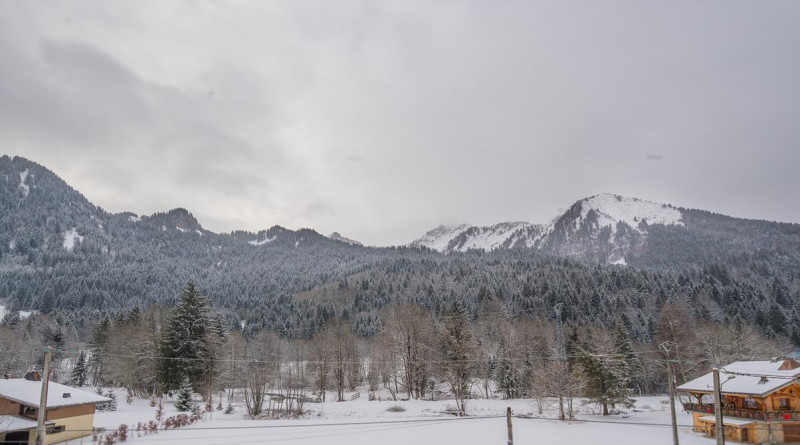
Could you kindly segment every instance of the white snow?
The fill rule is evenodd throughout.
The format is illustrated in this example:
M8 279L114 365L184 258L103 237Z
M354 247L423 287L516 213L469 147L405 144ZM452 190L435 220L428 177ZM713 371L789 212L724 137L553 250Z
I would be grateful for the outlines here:
M64 237L63 248L67 250L72 251L75 245L75 240L82 242L84 237L78 234L76 227L66 231L63 234Z
M34 314L39 314L39 311L37 310L26 311L24 310L20 310L19 312L20 318L27 318Z
M294 247L297 248L299 246L300 240L301 239L299 239L295 241L295 243Z
M619 265L627 266L627 263L624 257L622 257L614 261L610 264Z
M538 241L543 240L553 232L556 223L568 209L563 209L548 225L538 225L525 222L508 222L482 227L463 224L456 226L438 226L408 245L415 247L426 247L440 252L463 251L470 249L490 250L502 247L513 247L520 246L535 247ZM676 208L666 205L610 194L601 194L580 201L581 213L573 223L576 229L592 209L597 215L597 227L611 226L612 233L616 231L617 222L624 222L636 230L642 232L639 228L640 222L644 220L649 224L683 225L681 212ZM625 265L623 258L616 258L615 264Z
M636 408L623 415L603 416L577 399L575 403L577 420L569 422L556 421L557 407L553 400L545 400L544 413L539 415L535 402L529 399L471 399L466 402L468 417L458 418L444 412L455 403L451 400L369 401L364 392L358 399L350 401L350 393L346 394L347 402L335 402L336 397L330 392L326 403L306 403L307 414L298 419L262 420L248 420L241 401L234 402L235 412L227 415L215 410L202 421L192 426L137 437L136 431L129 434L129 441L133 443L209 444L260 444L264 443L294 445L371 445L376 444L399 445L414 444L418 445L497 444L506 443L507 428L505 415L506 407L511 407L513 414L532 418L513 418L514 443L563 445L572 444L618 445L623 444L650 445L671 445L669 409L665 397L642 397L637 400ZM117 390L118 410L113 412L99 412L95 414L95 427L115 429L124 422L132 430L138 423L153 420L155 409L150 407L146 400L135 398L132 404L126 404L124 390ZM678 413L680 442L684 445L713 445L714 441L692 431L690 414ZM172 400L164 399L165 418L177 414ZM388 412L388 407L403 406L405 412Z
M526 245L532 246L536 241L528 236L532 229L536 229L534 225L526 222L507 222L485 227L477 227L471 228L466 232L467 238L464 243L459 243L454 249L462 252L472 249L494 250L503 246L510 240L514 240L520 237L524 237Z
M19 313L20 318L24 319L29 317L33 314L37 314L40 312L35 310L30 311L26 311L20 310ZM0 305L0 320L2 320L8 312L8 311L4 305Z
M446 251L451 241L459 235L471 227L468 223L455 226L447 226L441 225L428 232L420 238L410 243L410 246L415 247L426 247L433 250L441 252Z
M187 231L189 229L184 229L177 226L175 228L179 231L183 233Z
M751 420L741 419L734 419L726 416L723 420L723 425L733 425L738 426L749 425L755 422ZM715 424L716 420L715 416L701 416L698 420L708 423Z
M109 400L108 398L76 388L64 385L54 382L49 382L48 386L47 403L47 407L59 407L104 402ZM42 381L32 381L21 378L14 379L0 379L0 397L6 398L30 406L39 406L42 387Z
M248 241L249 244L257 246L266 244L271 242L277 239L277 235L270 238L266 238L265 236L265 239L260 241L256 239L257 240L254 240Z
M601 194L581 201L581 218L578 222L584 220L591 209L597 213L598 227L610 225L613 233L616 231L616 224L621 221L638 230L639 223L644 219L649 224L683 225L681 212L673 207L641 200L636 198L629 198L611 194Z
M27 197L29 193L30 187L26 183L27 177L29 173L28 169L26 169L22 172L20 172L20 183L19 188L22 188L23 190L24 195Z
M0 433L30 429L37 427L37 422L33 420L17 416L7 415L0 415Z
M203 236L203 233L199 230L195 230L195 231L199 236Z
M141 217L137 216L132 216L132 215L128 217L128 221L133 222L139 222L141 221Z
M543 227L525 222L505 222L489 226L480 227L463 224L456 226L438 226L410 244L413 247L426 247L441 252L457 251L464 252L470 249L492 250L503 247L509 247L520 241L527 247L533 247L537 240L541 238L544 233Z
M723 392L736 394L763 395L776 390L793 382L800 378L800 367L790 370L778 371L784 361L780 360L775 362L769 361L757 361L735 362L720 369L720 381L723 382L722 387ZM709 393L713 393L713 374L709 373L677 387L678 391L695 391Z

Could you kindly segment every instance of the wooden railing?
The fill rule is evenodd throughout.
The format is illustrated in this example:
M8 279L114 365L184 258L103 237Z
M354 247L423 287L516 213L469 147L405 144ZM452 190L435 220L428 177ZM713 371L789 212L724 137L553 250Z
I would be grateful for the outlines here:
M771 411L765 412L760 410L743 408L722 408L723 417L730 417L740 419L748 419L762 421L800 421L800 411ZM711 415L715 415L714 404L683 403L684 410L688 412L697 412Z

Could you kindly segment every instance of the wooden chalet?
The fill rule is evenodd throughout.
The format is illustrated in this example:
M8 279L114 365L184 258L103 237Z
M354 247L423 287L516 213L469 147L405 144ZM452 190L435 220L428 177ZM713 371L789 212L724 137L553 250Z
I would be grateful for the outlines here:
M49 381L45 419L45 434L43 443L47 445L92 435L94 415L96 404L108 402L110 399L87 391ZM0 379L0 444L34 444L42 385L37 373L32 373L26 378L12 378Z
M725 439L747 443L800 443L800 364L791 358L772 361L752 361L734 362L720 369L720 376L722 399L723 428ZM689 396L690 401L683 404L684 410L692 414L694 430L713 438L716 433L716 426L713 389L713 374L709 373L677 387L679 393Z

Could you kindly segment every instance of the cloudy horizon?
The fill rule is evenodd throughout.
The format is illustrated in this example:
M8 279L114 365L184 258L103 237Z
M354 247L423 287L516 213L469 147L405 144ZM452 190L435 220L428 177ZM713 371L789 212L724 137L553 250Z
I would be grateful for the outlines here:
M35 2L0 1L0 153L25 157L52 170L94 203L109 211L149 214L183 206L211 231L260 230L275 225L312 228L325 235L335 231L370 245L404 245L439 224L491 224L504 221L548 222L561 209L592 194L611 193L740 217L800 223L800 4L788 2L671 2L399 3Z

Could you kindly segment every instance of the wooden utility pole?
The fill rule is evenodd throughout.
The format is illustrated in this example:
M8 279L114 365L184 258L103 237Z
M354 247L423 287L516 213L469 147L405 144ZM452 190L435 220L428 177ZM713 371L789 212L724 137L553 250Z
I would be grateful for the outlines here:
M512 425L511 408L507 406L507 437L508 435L507 445L513 445L513 434Z
M673 437L673 445L679 445L678 433L674 397L675 397L674 392L675 391L674 384L674 378L672 370L672 360L670 354L670 349L674 346L678 346L673 342L669 341L665 341L658 346L664 350L667 355L667 361L666 359L668 378L668 386L671 417Z
M45 434L45 428L46 412L49 378L50 368L51 350L49 346L44 349L44 361L43 374L41 377L42 385L41 389L40 402L38 410L36 435L35 442L36 445L42 445Z
M715 411L716 445L725 445L724 436L724 431L722 409L721 384L720 386L719 368L713 368L713 377L714 395Z

